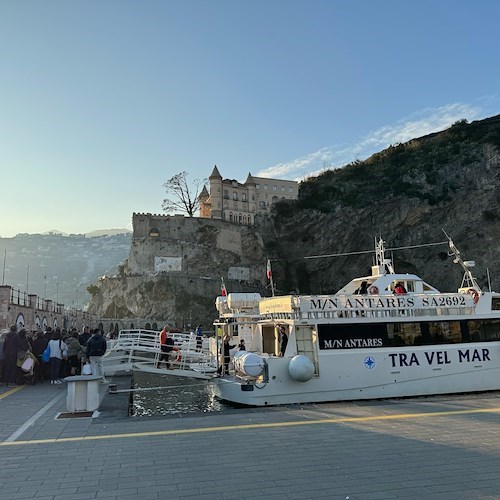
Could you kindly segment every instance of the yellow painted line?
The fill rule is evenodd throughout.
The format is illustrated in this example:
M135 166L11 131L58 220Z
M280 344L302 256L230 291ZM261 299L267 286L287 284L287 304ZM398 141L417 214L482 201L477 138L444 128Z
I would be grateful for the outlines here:
M382 415L363 417L341 417L324 419L266 423L246 424L169 430L139 432L135 433L112 434L61 438L51 438L45 439L5 442L0 442L0 447L5 446L11 446L41 444L92 441L131 438L177 435L240 430L289 427L310 425L347 423L351 422L358 423L374 421L397 420L423 418L432 418L446 416L474 414L489 413L500 413L500 407L495 408L455 410L435 412Z
M22 385L11 389L12 390L7 391L4 393L0 394L0 400L1 400L7 397L24 388L26 386Z

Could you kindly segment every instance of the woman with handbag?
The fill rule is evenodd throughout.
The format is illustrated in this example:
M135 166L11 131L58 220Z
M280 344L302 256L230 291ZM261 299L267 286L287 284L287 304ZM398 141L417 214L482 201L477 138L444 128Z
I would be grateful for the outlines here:
M67 357L68 348L64 341L61 338L61 333L59 329L56 329L53 336L53 339L49 341L48 345L50 349L50 360L51 384L61 384L62 382L59 378L59 372L62 361L64 357Z

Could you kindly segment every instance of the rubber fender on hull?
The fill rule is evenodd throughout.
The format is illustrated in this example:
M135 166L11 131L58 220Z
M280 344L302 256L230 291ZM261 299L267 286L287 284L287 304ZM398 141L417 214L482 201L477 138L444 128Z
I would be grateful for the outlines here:
M304 382L309 380L313 377L314 373L314 366L311 360L307 356L303 355L295 355L290 361L288 367L289 374L291 378L297 381Z
M263 358L257 354L249 352L243 351L238 351L234 357L233 360L234 367L237 374L245 375L249 377L256 378L263 373L265 364Z

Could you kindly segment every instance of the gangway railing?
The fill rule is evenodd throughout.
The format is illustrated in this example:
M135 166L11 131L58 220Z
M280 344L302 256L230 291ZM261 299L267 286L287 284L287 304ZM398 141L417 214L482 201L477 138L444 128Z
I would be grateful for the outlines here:
M209 339L203 338L200 346L195 334L177 333L168 332L168 336L174 340L173 350L169 353L168 362L168 369L166 360L160 361L162 355L160 339L160 333L156 331L136 329L121 331L115 344L111 349L109 363L114 359L113 369L118 367L127 371L133 369L142 371L197 378L211 378L217 367L217 361L210 348ZM117 356L121 360L116 362Z

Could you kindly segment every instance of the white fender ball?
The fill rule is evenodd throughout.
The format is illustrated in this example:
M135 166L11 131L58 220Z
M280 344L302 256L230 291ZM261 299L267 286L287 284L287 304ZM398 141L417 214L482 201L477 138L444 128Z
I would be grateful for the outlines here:
M307 356L303 355L295 355L290 361L288 367L289 374L291 378L297 381L304 382L309 380L313 377L314 373L314 367L313 363Z

